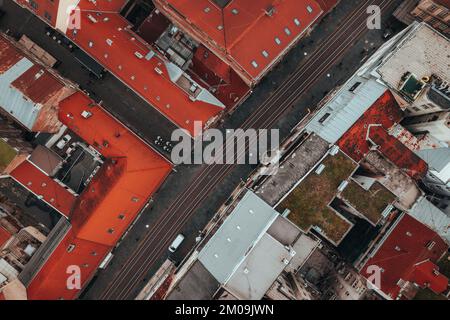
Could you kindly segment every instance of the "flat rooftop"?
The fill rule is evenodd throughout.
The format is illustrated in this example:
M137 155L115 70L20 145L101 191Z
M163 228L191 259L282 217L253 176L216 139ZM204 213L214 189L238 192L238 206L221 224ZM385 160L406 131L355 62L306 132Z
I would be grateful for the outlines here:
M418 187L413 179L399 169L391 162L386 159L378 152L372 151L362 160L361 165L366 168L371 168L373 173L382 175L376 180L378 181L389 190L398 197L398 205L402 206L404 210L411 208L416 201L421 196L421 191Z
M321 173L311 172L299 185L295 187L281 203L277 206L277 210L282 214L287 208L290 212L287 218L295 223L303 232L308 232L313 229L335 244L338 244L352 228L353 224L329 206L329 205L335 197L342 182L349 179L358 166L358 165L340 151L335 155L328 155L321 164L324 168Z
M402 78L406 73L410 72L418 79L435 75L444 80L450 81L450 66L448 63L448 53L450 50L450 40L436 31L426 23L420 23L413 27L395 48L392 54L388 56L376 70L384 81L394 88L398 88L398 84L402 82Z
M345 200L350 205L359 212L370 222L376 226L383 217L383 212L395 201L396 197L385 187L377 181L372 184L368 190L365 189L353 180L352 179L348 185L341 194L341 198Z
M309 137L293 150L287 154L286 158L282 160L279 168L276 174L268 177L258 188L255 193L269 204L273 206L277 204L280 199L303 177L308 173L327 152L329 148L329 143L317 135L314 134Z
M185 274L182 279L178 282L166 298L168 300L211 300L215 293L220 288L220 284L208 270L203 266L201 262L197 260Z

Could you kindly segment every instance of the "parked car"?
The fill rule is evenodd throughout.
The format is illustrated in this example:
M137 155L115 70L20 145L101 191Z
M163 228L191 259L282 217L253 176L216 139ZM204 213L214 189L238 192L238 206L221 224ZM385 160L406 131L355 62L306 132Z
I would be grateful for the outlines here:
M72 138L69 134L66 134L61 140L60 139L56 145L57 148L61 150L63 149Z
M172 243L169 248L169 251L173 253L174 252L175 252L184 240L185 239L184 235L180 234L179 234Z

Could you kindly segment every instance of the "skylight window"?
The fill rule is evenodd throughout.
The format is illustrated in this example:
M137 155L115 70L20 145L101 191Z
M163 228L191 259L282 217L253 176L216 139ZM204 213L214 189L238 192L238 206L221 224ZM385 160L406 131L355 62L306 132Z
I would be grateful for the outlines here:
M313 12L313 8L309 5L307 6L307 10L310 14L311 13Z
M294 18L294 22L296 26L300 26L300 21L296 18Z
M264 51L263 49L262 54L265 58L268 58L269 57L269 53L265 50Z
M277 45L281 45L281 41L280 38L276 37L275 38L275 42Z
M291 33L290 29L286 27L284 30L285 34L286 32L286 35L290 36L288 35L291 35Z
M254 59L252 62L252 66L255 68L258 68L258 64Z

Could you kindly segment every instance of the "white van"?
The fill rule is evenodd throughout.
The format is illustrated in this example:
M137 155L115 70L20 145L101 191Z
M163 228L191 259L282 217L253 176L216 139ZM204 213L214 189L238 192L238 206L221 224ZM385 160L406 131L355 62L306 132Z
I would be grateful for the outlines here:
M174 252L175 252L184 240L185 239L184 235L180 234L179 234L172 243L169 248L169 251L173 253Z

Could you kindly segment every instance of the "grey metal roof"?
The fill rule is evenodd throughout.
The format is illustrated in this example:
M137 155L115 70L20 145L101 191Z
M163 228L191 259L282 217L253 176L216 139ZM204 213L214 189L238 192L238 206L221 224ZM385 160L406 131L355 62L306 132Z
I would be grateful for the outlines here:
M283 270L286 268L287 264L292 258L289 251L279 242L269 235L266 232L239 266L224 287L240 299L253 300L260 300Z
M410 211L409 214L417 220L426 225L433 230L443 238L446 242L450 243L450 217L448 216L433 204L425 198L421 198L413 207Z
M415 151L416 154L426 162L433 169L439 172L449 165L450 161L450 148L446 148L428 149Z
M34 65L28 58L23 58L9 69L2 74L0 74L0 107L4 109L8 113L31 131L39 113L39 109L32 101L25 99L23 93L16 89L10 84L13 82Z
M325 104L306 126L306 130L313 132L330 143L335 143L364 113L387 89L386 87L372 79L368 79L355 75ZM349 91L357 82L361 83L353 92ZM330 115L321 124L320 120L326 117L327 112Z
M248 191L237 205L236 207L200 252L198 258L208 271L221 283L225 283L237 266L243 259L248 251L250 250L279 214L271 207L253 193L254 192Z

